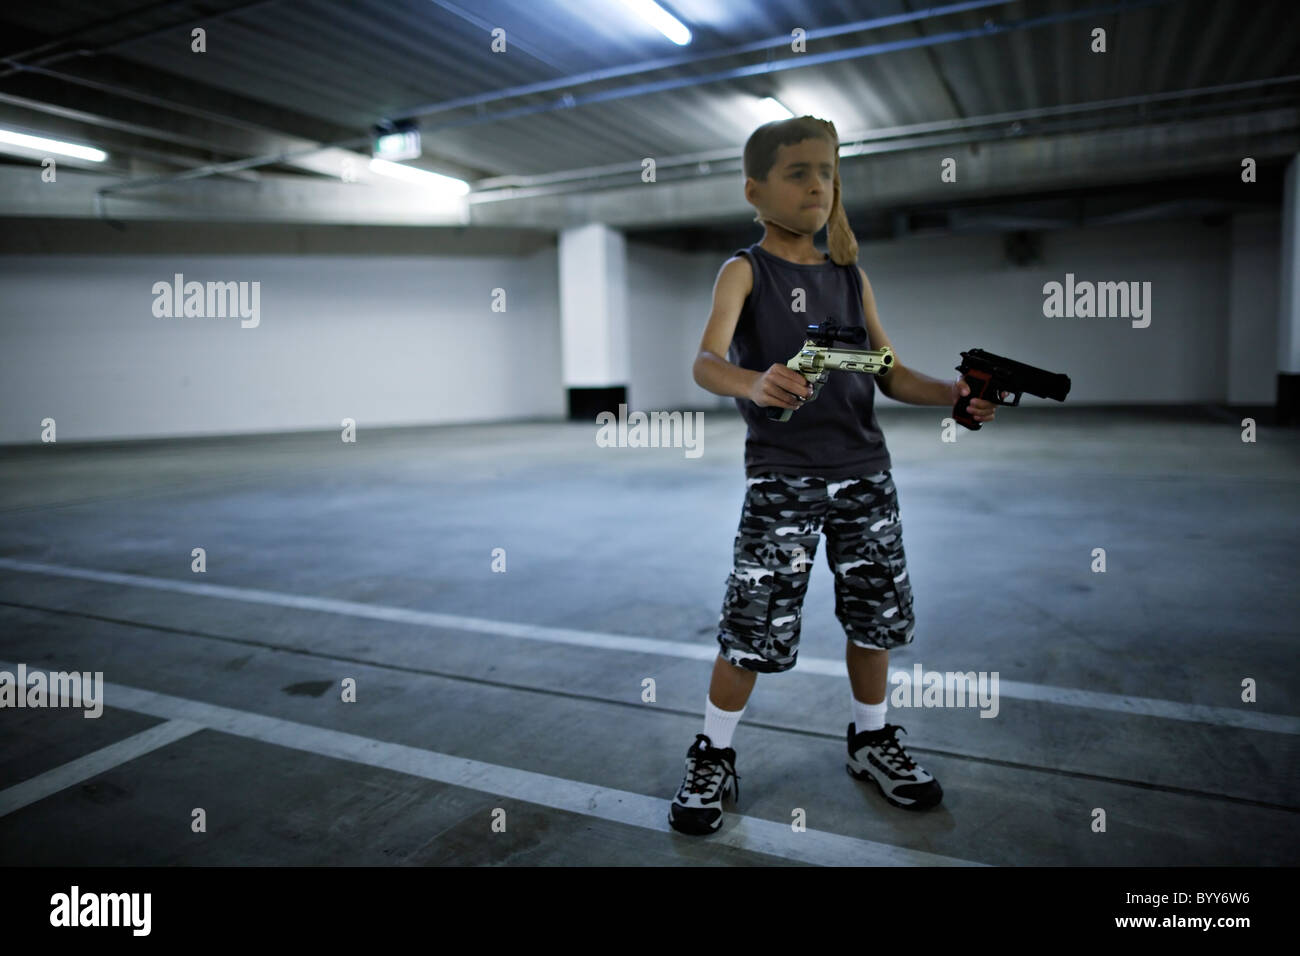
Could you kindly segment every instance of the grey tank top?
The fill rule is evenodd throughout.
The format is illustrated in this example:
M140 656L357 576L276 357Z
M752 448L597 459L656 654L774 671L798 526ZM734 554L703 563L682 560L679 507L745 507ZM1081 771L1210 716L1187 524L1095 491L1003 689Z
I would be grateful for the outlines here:
M836 479L866 475L892 469L891 459L874 412L875 374L832 371L817 398L793 413L787 422L768 421L767 410L744 397L735 400L748 427L745 449L746 478L769 472ZM742 368L762 372L775 363L785 364L804 345L806 328L833 317L839 325L865 327L861 278L855 265L838 266L829 259L818 265L797 264L769 253L757 243L735 253L747 256L753 271L753 288L742 307L727 359ZM793 311L795 288L803 288L805 312ZM862 345L845 347L871 348L866 340Z

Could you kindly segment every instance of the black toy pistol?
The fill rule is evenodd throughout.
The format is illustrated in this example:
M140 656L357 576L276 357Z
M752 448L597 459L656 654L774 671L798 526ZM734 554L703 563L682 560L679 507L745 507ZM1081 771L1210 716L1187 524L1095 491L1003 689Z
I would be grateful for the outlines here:
M970 389L970 394L960 397L953 409L953 418L969 430L979 430L982 426L968 414L968 405L972 399L979 398L996 405L1018 406L1022 392L1026 392L1041 397L1064 401L1071 387L1071 379L1064 374L1054 373L979 349L960 352L964 361L956 367ZM1014 393L1014 401L1005 402L998 399L1001 392Z

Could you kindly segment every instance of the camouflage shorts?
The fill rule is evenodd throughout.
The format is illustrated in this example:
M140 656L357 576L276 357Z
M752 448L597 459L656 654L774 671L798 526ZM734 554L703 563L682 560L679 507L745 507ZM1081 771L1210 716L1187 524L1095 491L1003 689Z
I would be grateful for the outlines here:
M835 613L851 642L866 647L888 649L911 643L914 627L912 592L906 566L895 486L888 471L856 478L833 480L818 477L769 474L749 478L735 545L735 567L729 576L719 623L720 655L734 665L758 672L781 672L793 668L797 657L803 602L822 530L827 537L827 559L834 576Z

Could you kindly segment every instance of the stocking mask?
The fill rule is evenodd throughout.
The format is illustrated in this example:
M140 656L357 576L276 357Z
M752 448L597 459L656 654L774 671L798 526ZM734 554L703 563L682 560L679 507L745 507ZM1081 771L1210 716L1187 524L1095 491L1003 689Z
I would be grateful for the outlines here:
M827 236L830 255L832 260L839 265L855 264L857 260L858 246L849 224L841 202L841 184L838 161L838 136L832 122L823 121L836 145L833 200L830 216L827 224L828 232ZM757 213L754 218L755 223L771 222L795 234L811 236L816 233L803 229L799 229L772 218Z

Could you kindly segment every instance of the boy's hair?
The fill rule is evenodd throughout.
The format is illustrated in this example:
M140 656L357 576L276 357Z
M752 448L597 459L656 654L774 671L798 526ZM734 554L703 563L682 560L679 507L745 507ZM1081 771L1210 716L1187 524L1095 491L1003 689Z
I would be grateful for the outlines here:
M746 142L743 153L743 172L746 177L765 182L775 162L780 145L794 145L808 138L823 137L831 141L835 154L833 203L828 224L827 242L832 260L839 265L849 265L857 262L858 246L842 206L838 151L839 147L838 135L832 122L806 115L767 123L755 130ZM764 217L756 213L754 221L763 223ZM799 231L778 223L793 232Z

